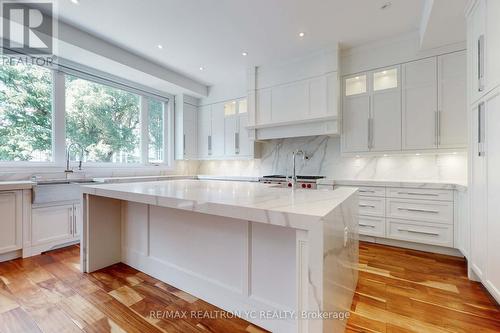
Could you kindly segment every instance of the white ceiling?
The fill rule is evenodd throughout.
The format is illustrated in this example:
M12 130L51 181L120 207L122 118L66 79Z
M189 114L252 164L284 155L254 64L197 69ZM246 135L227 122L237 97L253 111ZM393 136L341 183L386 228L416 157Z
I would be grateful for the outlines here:
M247 65L260 65L302 55L339 42L344 48L379 39L391 37L418 30L423 8L423 0L391 0L392 6L385 10L378 9L389 0L104 0L80 0L77 6L69 0L58 0L59 17L70 24L133 52L209 85L227 82L244 77ZM297 36L300 31L307 33L302 40ZM240 55L244 51L248 52L247 58ZM163 49L157 49L158 44L163 45ZM199 70L200 65L204 67L204 71Z

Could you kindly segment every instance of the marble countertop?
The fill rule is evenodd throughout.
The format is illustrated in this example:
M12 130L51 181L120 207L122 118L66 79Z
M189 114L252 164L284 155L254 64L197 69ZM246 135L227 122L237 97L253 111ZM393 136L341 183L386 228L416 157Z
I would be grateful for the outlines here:
M360 186L372 186L395 187L417 188L436 189L441 189L458 190L463 191L467 190L467 185L463 183L455 182L448 182L432 180L427 181L421 180L416 181L406 180L376 180L370 179L364 180L334 179L322 179L318 181L318 185L333 185Z
M253 182L231 182L207 180L170 180L166 181L88 185L81 186L83 193L123 200L210 214L279 225L312 227L311 223L316 223L326 216L345 200L355 193L355 189L343 188L334 191L326 190L310 191L312 190L291 189Z
M258 182L260 177L258 176L224 176L204 175L199 175L198 174L197 179L204 180L215 180L236 181Z
M31 189L35 183L31 181L0 181L0 191L9 190Z
M94 181L101 183L129 183L133 182L154 181L170 180L181 179L196 179L196 176L182 175L165 175L161 176L157 175L155 176L134 176L112 177L101 177L93 178Z

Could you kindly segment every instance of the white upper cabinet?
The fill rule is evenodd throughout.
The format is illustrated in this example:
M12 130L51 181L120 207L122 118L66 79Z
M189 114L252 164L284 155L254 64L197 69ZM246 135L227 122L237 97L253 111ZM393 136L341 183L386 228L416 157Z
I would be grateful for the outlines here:
M426 149L433 149L437 148L437 128L438 124L437 101L437 59L434 57L404 64L402 76L403 84L402 109L403 113L402 117L403 131L403 150Z
M500 10L500 2L497 0L476 0L467 17L467 42L469 53L469 71L470 77L469 86L470 102L476 101L500 83L500 63L498 60L500 57L500 22L497 17Z
M245 99L233 100L201 107L198 110L198 135L197 159L243 159L254 158L255 148L254 141L250 136L250 132L248 128L248 102L246 98Z
M210 155L214 157L223 157L225 152L225 147L224 116L224 107L225 103L218 103L212 105L211 114L211 133L212 149Z
M400 66L387 68L344 78L343 101L343 117L342 138L343 152L393 151L401 149L401 98L400 75Z
M467 80L466 75L466 52L462 51L449 54L438 57L438 126L438 148L463 148L467 147L467 91L466 84Z
M197 139L198 143L197 148L199 158L208 158L212 153L212 140L211 135L212 131L211 110L211 106L203 106L198 109L197 126L198 130Z
M181 101L183 107L176 107L175 114L175 157L177 160L186 159L191 159L197 157L197 107L195 106Z
M1 213L0 224L0 254L1 254L17 250L22 248L22 191L7 191L3 192L0 192L0 209Z
M442 55L431 57L398 65L346 76L343 81L342 152L347 153L374 152L403 152L410 151L467 148L466 93L466 66L465 51L458 51Z
M349 94L343 98L343 109L342 144L344 152L364 152L368 151L369 135L370 103L370 97L367 91L367 75L363 74L355 77L345 79L345 94Z
M184 125L183 146L184 158L189 159L196 158L197 154L197 107L193 105L189 104L185 104L184 111Z
M329 50L319 53L289 62L255 68L249 75L248 89L249 102L248 122L252 130L256 130L256 137L261 140L301 136L306 132L310 135L328 135L337 134L338 98L339 93L338 72L338 55L337 50Z
M231 101L224 104L224 120L225 142L225 156L235 156L237 153L237 137L239 134L238 118L237 109L238 108L237 101Z
M371 151L394 151L401 150L401 96L400 73L400 67L398 66L372 72L373 88L371 97L370 118L370 143L369 147Z

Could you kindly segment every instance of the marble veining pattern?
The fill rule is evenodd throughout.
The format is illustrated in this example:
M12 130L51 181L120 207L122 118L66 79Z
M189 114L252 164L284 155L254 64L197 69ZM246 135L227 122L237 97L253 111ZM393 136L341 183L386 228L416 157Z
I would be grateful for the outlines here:
M271 174L291 174L291 160L293 151L300 149L306 152L310 156L309 160L297 159L297 173L305 175L322 175L331 179L364 180L386 180L409 181L444 182L465 184L467 177L467 155L464 151L448 154L396 155L372 157L343 157L340 150L340 138L336 137L315 136L311 137L273 140L262 143L262 149L261 158L248 161L207 161L201 162L197 173L205 175L232 175L255 176Z
M204 213L243 219L278 225L309 229L338 206L348 197L354 194L356 189L344 188L334 191L324 190L315 191L283 188L254 182L234 182L199 180L170 180L164 181L86 185L81 187L84 194L85 193L160 206L194 211Z

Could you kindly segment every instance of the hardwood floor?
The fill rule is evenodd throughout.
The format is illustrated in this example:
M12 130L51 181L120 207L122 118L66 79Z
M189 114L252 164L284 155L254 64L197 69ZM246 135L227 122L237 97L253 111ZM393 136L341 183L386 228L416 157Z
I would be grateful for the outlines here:
M232 333L240 332L251 333L261 333L265 331L239 318L225 318L220 309L123 264L118 264L91 274L82 274L79 270L79 247L73 247L57 250L35 257L0 263L0 333L24 333L33 332L56 333L74 332L181 333L211 332ZM217 314L219 319L207 318L207 314ZM194 319L189 314L195 310L197 315Z
M479 283L468 281L465 259L360 242L359 277L357 289L352 307L347 332L461 332L465 333L478 332L500 332L500 308Z
M204 311L211 311L220 314L220 310L203 301L122 264L115 265L91 274L79 273L79 248L74 246L31 258L14 260L0 264L0 333L43 332L47 333L82 332L121 332L142 333L157 332L180 333L201 332L232 333L241 332L260 333L265 331L238 318L203 318ZM467 281L465 263L463 259L360 242L359 281L351 311L347 332L500 332L500 309L478 283ZM183 312L200 311L198 318L183 317ZM153 317L151 311L159 311Z

